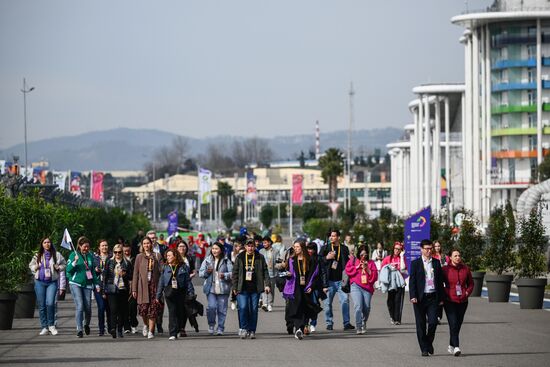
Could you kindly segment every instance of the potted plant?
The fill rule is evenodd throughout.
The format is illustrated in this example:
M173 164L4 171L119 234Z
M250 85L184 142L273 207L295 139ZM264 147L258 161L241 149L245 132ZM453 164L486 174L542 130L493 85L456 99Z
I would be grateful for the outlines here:
M12 328L15 310L15 305L18 295L19 287L22 281L22 277L21 274L24 274L24 270L27 264L25 262L24 256L16 253L12 253L5 256L0 257L0 285L0 330L8 330Z
M489 302L508 302L513 275L508 272L515 266L515 259L513 251L515 246L515 220L512 208L509 201L504 208L498 206L491 214L487 231L488 237L488 246L485 255L485 263L486 267L491 273L486 274L485 278L487 286Z
M518 244L516 269L518 277L515 282L518 289L521 309L541 309L543 305L544 292L547 282L547 278L540 278L545 273L545 260L544 251L548 241L546 236L541 214L540 209L533 208L527 218L521 218L519 223L520 239Z
M482 292L483 280L485 275L485 271L482 271L482 256L484 251L485 243L484 239L479 229L478 223L474 219L467 215L460 225L460 230L456 244L456 245L460 252L463 261L471 270L474 283L474 289L471 296L476 297L480 297Z

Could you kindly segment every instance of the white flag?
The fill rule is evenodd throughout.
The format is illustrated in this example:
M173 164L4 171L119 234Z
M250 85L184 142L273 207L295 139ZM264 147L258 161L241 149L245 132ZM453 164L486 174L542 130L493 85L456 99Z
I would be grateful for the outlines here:
M68 176L68 173L66 172L53 171L53 176L54 184L56 184L59 188L60 190L65 191L66 185L66 180Z
M6 171L6 161L4 160L0 160L0 174L4 174Z
M200 167L199 176L199 204L206 204L210 203L211 193L211 179L212 175L211 171L201 168Z
M72 240L69 233L67 229L64 230L63 238L61 243L61 247L70 250L74 250L73 243L72 245Z

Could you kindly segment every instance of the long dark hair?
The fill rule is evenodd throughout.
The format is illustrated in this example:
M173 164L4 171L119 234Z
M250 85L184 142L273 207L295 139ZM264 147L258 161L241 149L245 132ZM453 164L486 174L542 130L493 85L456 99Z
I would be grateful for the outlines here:
M224 246L218 241L215 242L211 245L213 246L211 247L216 246L220 249L220 254L218 258L220 260L221 260L225 257L225 253ZM211 249L210 252L213 258L215 258L215 257L212 252Z
M51 257L54 261L55 263L56 259L56 252L55 248L51 242L51 240L49 237L43 237L40 242L37 257L37 263L40 263L42 259L44 252L43 242L47 239L49 239L50 241L50 249Z
M298 241L294 241L294 243L293 245L297 243L299 244L302 250L302 254L306 262L309 262L310 258L309 254L307 251L307 249L305 241L299 240ZM292 258L297 258L298 255L294 252L294 253L292 256Z

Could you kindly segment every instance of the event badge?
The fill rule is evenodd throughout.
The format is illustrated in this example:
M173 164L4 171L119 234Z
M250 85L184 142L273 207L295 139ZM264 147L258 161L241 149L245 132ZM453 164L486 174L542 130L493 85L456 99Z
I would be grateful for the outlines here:
M179 288L178 287L176 278L172 278L171 285L172 283L172 288L175 289Z
M252 281L252 276L253 272L251 271L247 271L245 276L245 280L248 281Z
M44 269L45 273L45 278L51 278L51 270L50 268L46 268Z
M361 277L361 282L362 284L366 284L367 282L367 276L366 274L362 274Z
M86 276L87 280L91 280L93 279L92 272L90 270L86 270Z
M148 282L150 282L152 277L152 273L153 272L149 271L148 270L147 277Z
M336 270L338 266L338 262L337 261L333 261L331 266L332 268L332 269Z
M305 276L300 276L300 284L301 286L305 286L306 284L306 280Z
M427 282L427 286L430 288L435 288L434 284L434 280L433 278L429 278L425 281Z
M457 296L461 296L462 294L462 289L460 283L457 282L456 287L456 294Z

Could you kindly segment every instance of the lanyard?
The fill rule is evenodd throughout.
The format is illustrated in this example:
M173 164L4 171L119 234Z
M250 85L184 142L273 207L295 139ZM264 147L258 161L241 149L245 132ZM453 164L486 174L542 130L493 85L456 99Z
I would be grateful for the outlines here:
M340 253L341 245L340 246L339 244L338 249L337 261L339 261L340 257ZM333 252L334 250L334 246L331 242L331 248Z
M255 258L255 253L253 253L252 257L252 261L249 266L248 255L248 253L245 252L245 259L246 267L250 269L254 268L253 267L254 262Z
M305 275L305 274L307 270L307 265L304 258L302 261L303 265L303 271L302 273L302 269L300 265L300 261L297 257L296 259L297 261L297 265L299 273L300 276Z
M153 267L153 260L154 259L150 258L148 260L148 271L152 271Z
M87 255L87 254L84 255L80 254L83 256L83 260L86 270L90 271L89 270L88 262Z
M175 278L176 276L176 272L178 268L177 264L174 268L171 264L170 266L172 273L172 278Z

